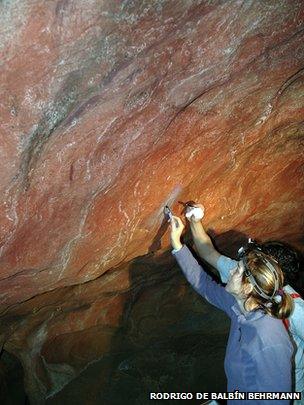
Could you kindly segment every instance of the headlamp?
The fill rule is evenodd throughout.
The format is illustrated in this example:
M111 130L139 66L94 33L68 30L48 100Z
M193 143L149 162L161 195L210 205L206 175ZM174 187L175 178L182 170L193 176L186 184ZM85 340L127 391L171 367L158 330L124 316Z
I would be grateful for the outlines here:
M238 259L243 261L244 267L244 273L245 275L253 286L256 292L262 297L268 300L272 300L276 294L278 290L279 286L279 280L277 272L275 268L267 258L265 257L259 244L253 241L250 237L246 246L242 246L238 251ZM249 268L247 261L247 254L252 251L263 261L263 262L271 272L273 276L275 281L274 285L274 289L272 295L268 295L266 291L261 288L252 274Z

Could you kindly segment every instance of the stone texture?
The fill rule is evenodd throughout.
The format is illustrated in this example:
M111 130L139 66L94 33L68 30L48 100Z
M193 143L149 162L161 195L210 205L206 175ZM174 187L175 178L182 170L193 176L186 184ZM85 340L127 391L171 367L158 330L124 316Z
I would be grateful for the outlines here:
M178 214L182 211L178 201L192 199L204 203L206 210L205 225L215 237L218 249L231 254L246 234L260 239L281 238L300 248L303 241L303 166L304 8L301 0L261 1L220 1L177 0L101 2L96 0L78 1L60 0L51 2L10 0L0 2L0 88L1 92L0 113L1 174L0 215L0 287L1 335L6 349L16 355L24 365L26 386L33 403L38 403L65 387L61 395L66 395L74 377L95 374L96 398L103 394L99 387L106 386L120 356L115 355L133 334L128 313L138 330L148 315L149 334L147 342L139 331L135 345L144 345L143 354L151 342L156 342L164 336L170 341L170 326L173 321L180 325L176 336L183 337L183 315L192 308L193 295L181 313L175 309L181 299L170 291L170 309L152 333L154 296L161 297L177 283L176 291L182 294L184 283L178 276L168 276L167 268L173 265L166 252L169 247L167 228L162 215L163 205L168 202ZM132 274L134 260L139 270L134 282ZM196 325L191 325L188 335L196 334ZM139 289L142 293L138 310L136 298ZM102 367L103 382L98 381Z

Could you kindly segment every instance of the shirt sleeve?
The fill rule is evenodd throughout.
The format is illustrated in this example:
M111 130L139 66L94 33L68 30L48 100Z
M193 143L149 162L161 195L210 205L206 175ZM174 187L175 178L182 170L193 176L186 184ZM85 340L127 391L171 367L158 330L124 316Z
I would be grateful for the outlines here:
M223 283L227 283L230 276L230 272L234 269L235 269L238 263L239 262L235 260L230 258L223 255L221 255L218 259L216 265L216 267L219 272L221 280Z
M289 319L292 327L291 330L292 334L296 334L298 338L302 340L302 341L304 345L304 300L301 298L294 298L294 310Z
M174 254L180 250L182 248L176 248L178 249L173 249L172 252Z
M231 308L235 302L233 296L226 292L224 288L217 283L203 270L188 248L184 245L181 249L174 253L173 253L180 267L188 281L197 292L209 302L218 308L226 312L229 317L231 317Z

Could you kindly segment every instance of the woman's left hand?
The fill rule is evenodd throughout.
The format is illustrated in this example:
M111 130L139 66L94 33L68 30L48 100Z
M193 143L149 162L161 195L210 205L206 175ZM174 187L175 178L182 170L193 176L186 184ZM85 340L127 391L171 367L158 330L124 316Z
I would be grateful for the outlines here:
M204 215L204 206L201 204L194 203L192 204L187 206L185 210L185 215L189 222L194 224L200 222ZM200 209L202 214L197 217L198 212L196 212L194 211L198 211L194 209ZM193 213L193 215L190 214Z
M185 227L182 221L179 217L175 216L172 216L171 225L171 235L170 233L171 244L174 249L180 249L182 246L182 244L180 240L182 233Z

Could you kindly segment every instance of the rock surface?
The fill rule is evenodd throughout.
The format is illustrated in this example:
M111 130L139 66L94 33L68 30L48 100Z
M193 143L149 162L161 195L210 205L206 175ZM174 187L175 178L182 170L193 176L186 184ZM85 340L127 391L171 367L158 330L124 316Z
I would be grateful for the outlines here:
M0 52L1 126L0 263L1 269L0 290L1 334L4 347L20 359L24 367L27 390L33 403L42 402L61 391L67 399L75 377L95 372L103 381L95 380L95 387L107 386L109 377L119 378L114 371L126 356L137 364L137 379L143 379L140 356L129 355L152 346L157 352L157 341L170 341L173 325L179 325L173 334L180 338L197 334L197 317L184 334L184 318L195 300L176 271L167 272L175 264L168 254L169 240L162 213L164 204L169 203L177 214L182 211L178 201L194 200L202 202L206 209L205 225L215 237L215 242L221 251L233 254L243 234L264 240L272 238L285 240L300 248L303 241L304 25L304 6L302 0L258 1L139 0L114 2L57 0L52 2L9 0L0 3ZM218 313L213 310L209 325L215 325ZM179 311L184 295L188 295L186 307ZM161 307L165 313L158 320L157 313ZM225 327L214 332L221 337ZM95 398L104 394L96 388ZM207 310L201 303L199 314Z

